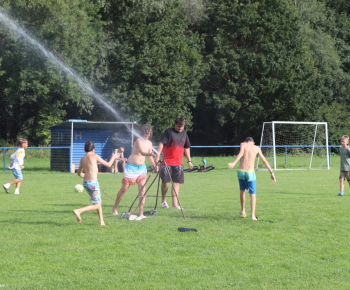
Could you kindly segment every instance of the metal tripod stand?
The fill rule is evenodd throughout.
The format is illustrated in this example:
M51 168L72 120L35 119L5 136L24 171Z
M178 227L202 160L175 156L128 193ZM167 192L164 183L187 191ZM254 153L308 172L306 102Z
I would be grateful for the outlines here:
M159 196L160 178L160 169L161 171L160 167L155 177L148 187L145 191L145 192L141 197L139 203L133 212L131 213L132 208L140 194L148 182L151 177L153 173L153 170L150 175L147 179L144 185L141 189L139 193L134 200L130 207L128 212L123 213L120 218L128 218L135 213L140 206L147 193L150 189L158 177L158 184L155 204L154 209L146 212L148 215L154 215L157 211L156 209ZM163 165L165 166L166 174L168 174L172 185L172 192L174 192L181 210L183 218L186 219L184 212L179 199L178 194L175 189L168 166L164 160L159 160L157 165ZM152 196L147 196L150 197Z

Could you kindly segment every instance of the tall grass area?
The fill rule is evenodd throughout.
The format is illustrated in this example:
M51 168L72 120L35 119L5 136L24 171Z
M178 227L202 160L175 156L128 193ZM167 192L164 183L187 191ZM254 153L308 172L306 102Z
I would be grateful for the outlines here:
M122 179L122 174L99 174L100 188L111 197L102 193L105 227L100 226L96 212L82 213L82 224L78 224L71 210L90 204L87 193L74 193L74 185L83 181L76 174L64 173L53 173L49 175L31 170L27 164L20 195L13 195L14 188L10 187L10 193L1 192L0 217L0 287L6 289L348 289L350 266L350 234L349 227L350 188L345 187L345 197L338 197L339 187L339 159L333 158L331 170L291 171L276 171L277 184L272 183L268 171L257 171L257 205L256 214L260 220L255 222L247 218L240 218L239 188L235 169L227 169L227 163L233 161L233 157L207 158L207 165L214 164L216 169L209 172L197 172L185 173L185 183L181 186L179 198L187 219L183 219L179 210L157 208L157 214L142 221L129 221L112 215L112 207ZM121 202L119 213L126 212L137 195L137 186L132 186ZM0 173L0 185L14 178L11 173ZM147 197L144 210L152 209L155 204L155 197ZM199 232L179 232L178 227L196 228ZM246 207L248 217L250 212L249 195L247 194ZM148 194L156 194L157 185L156 181ZM201 163L200 157L193 157L194 166Z

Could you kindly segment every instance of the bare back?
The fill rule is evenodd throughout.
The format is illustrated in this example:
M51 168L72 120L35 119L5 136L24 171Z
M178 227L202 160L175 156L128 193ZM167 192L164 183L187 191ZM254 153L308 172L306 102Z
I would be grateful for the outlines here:
M131 155L129 157L127 162L134 165L143 165L145 162L145 154L149 155L152 151L152 142L146 139L147 140L143 140L140 138L136 140L132 149Z
M241 144L241 148L240 155L242 152L242 156L240 160L240 164L239 169L250 171L254 171L254 167L256 155L258 154L260 150L258 146L254 145L254 143L252 142L242 142Z
M85 156L81 158L79 167L78 171L78 175L84 178L84 180L88 181L97 180L98 168L97 164L99 163L104 166L106 167L110 167L114 161L115 159L115 154L112 154L111 160L108 162L103 159L98 155L94 153L94 149L93 151L87 152Z
M240 164L239 169L252 172L253 170L254 172L256 154L260 156L259 157L271 174L271 178L273 182L276 182L276 179L274 175L271 167L266 159L263 154L260 148L254 144L254 142L249 141L247 142L242 142L240 145L240 151L236 158L232 163L228 163L228 167L230 168L234 168L234 167L239 160L240 160Z
M97 180L98 168L97 164L99 156L96 154L88 153L83 157L81 158L79 170L80 168L81 167L84 172L84 180L90 181L95 180Z

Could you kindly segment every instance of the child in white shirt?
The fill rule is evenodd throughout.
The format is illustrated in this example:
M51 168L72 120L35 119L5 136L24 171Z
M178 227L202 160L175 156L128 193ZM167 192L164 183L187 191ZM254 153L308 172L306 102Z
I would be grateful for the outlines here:
M8 168L11 169L15 177L16 178L12 181L3 185L4 190L8 193L9 193L9 189L11 185L16 184L16 186L14 194L20 194L19 189L21 185L22 179L23 181L22 169L24 169L23 163L24 165L25 150L28 146L28 142L27 139L21 138L20 137L19 141L20 147L11 155L10 159L11 158L10 164Z

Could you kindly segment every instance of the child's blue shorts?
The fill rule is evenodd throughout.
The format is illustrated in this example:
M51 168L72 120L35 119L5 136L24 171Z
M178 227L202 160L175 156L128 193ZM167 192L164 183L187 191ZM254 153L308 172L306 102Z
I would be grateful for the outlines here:
M252 194L256 194L256 175L254 171L252 172L238 170L237 173L238 181L239 179L240 190L245 190L249 189L249 193Z
M23 176L22 171L21 169L17 169L13 168L14 169L11 169L15 178L15 179L22 180L23 180Z
M100 191L99 184L97 180L89 181L84 180L83 185L86 190L90 196L90 202L94 203L92 204L97 204L101 202L101 196Z

